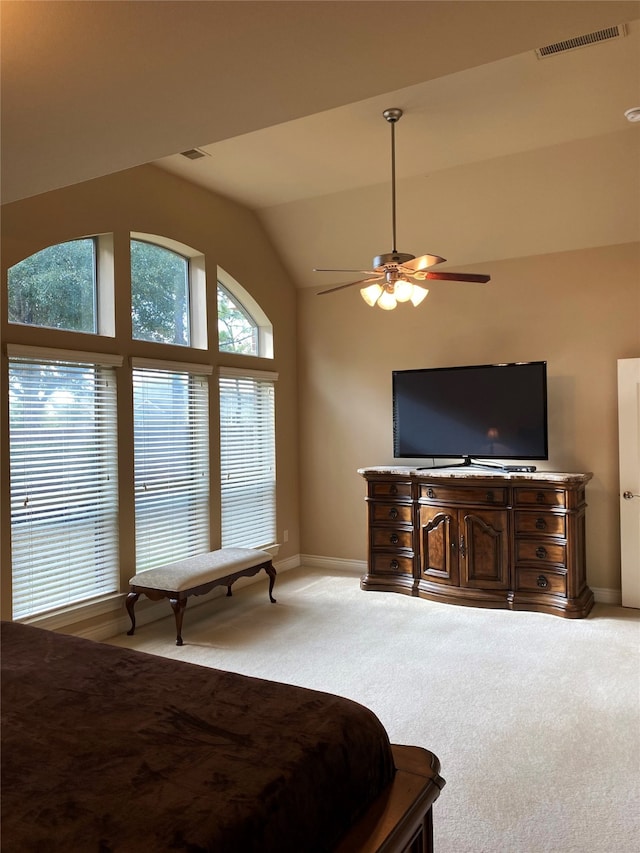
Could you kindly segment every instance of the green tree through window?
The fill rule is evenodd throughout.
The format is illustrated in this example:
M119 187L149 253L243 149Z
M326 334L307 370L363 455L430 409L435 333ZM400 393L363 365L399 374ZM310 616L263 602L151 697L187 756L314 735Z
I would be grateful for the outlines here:
M133 338L142 340L190 346L189 307L189 266L188 259L169 249L139 240L131 240L131 277Z
M253 355L258 355L258 327L253 319L238 301L234 299L224 286L218 283L217 292L218 322L219 350L223 351Z
M95 238L86 238L59 244L49 247L23 260L8 270L8 310L9 322L72 331L95 333L97 328L96 303L96 251Z

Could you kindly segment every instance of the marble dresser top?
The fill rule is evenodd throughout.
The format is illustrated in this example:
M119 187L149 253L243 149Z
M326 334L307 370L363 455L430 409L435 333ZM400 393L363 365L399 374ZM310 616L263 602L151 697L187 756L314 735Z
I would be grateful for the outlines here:
M430 479L448 479L473 480L493 478L504 480L537 481L544 480L550 482L566 483L571 482L586 482L592 478L593 473L575 473L538 470L534 472L511 472L489 467L485 468L470 466L454 466L447 468L434 468L415 466L376 466L357 469L357 473L365 477L379 475L384 475Z

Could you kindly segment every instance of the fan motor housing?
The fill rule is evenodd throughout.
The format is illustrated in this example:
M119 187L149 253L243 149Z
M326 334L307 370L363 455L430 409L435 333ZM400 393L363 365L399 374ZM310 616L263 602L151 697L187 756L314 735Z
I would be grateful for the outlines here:
M373 268L375 269L384 267L390 264L399 265L415 259L415 255L404 253L392 252L373 257Z

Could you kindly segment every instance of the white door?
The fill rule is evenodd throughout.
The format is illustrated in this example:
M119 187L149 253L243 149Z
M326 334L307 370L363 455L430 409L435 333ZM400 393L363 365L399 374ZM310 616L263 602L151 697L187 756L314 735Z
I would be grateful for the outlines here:
M620 489L621 567L622 605L640 609L640 358L618 360L619 453Z

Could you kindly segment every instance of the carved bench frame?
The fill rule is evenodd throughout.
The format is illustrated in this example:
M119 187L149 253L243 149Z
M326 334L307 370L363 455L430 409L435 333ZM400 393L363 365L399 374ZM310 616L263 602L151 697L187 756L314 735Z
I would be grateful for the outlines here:
M269 559L248 567L226 573L222 573L225 567L219 565L215 571L219 576L198 585L180 590L159 589L135 584L131 584L125 603L131 622L131 627L127 635L134 635L136 625L134 607L141 594L154 601L168 598L174 613L176 626L176 645L183 646L182 629L183 617L188 597L194 595L198 596L206 594L216 586L226 586L228 598L232 595L231 587L239 577L250 577L255 575L263 568L269 577L269 588L268 592L271 603L277 603L272 593L276 577L276 570Z

